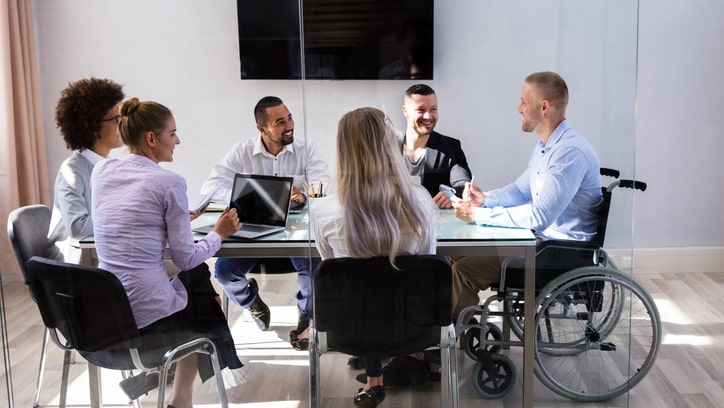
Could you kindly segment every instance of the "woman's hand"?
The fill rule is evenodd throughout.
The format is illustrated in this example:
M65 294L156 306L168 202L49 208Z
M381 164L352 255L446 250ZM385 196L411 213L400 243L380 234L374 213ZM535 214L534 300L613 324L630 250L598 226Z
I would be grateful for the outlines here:
M235 208L231 208L226 210L222 213L217 221L214 226L213 230L219 234L222 239L226 239L241 228L241 222L240 222Z

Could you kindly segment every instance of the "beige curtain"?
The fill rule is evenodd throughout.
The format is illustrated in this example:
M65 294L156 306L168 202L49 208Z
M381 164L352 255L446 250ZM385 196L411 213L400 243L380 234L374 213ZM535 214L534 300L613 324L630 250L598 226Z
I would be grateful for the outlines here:
M48 205L51 201L47 175L47 167L40 98L31 0L0 0L0 157L0 250L0 268L3 274L3 281L21 280L7 236L7 218L10 211L20 206L39 203Z

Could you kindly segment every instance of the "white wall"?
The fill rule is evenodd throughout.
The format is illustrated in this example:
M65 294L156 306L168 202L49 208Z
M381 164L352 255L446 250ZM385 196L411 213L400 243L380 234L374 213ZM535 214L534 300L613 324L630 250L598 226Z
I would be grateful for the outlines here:
M632 0L603 0L588 3L574 0L506 2L481 0L436 1L435 80L427 82L437 90L440 107L439 132L461 139L478 182L487 189L512 180L524 167L536 136L520 132L520 118L516 111L523 77L532 71L557 70L567 79L571 94L568 115L572 125L588 137L600 153L602 165L621 169L628 178L634 174L634 146L636 176L649 182L649 191L636 195L636 247L698 246L724 246L724 221L718 209L724 199L721 183L712 182L695 191L694 176L720 174L722 165L713 157L722 151L720 132L723 119L713 111L721 106L722 82L715 74L723 71L720 23L724 8L717 0L695 0L680 6L676 1L641 0L637 82L637 2ZM34 0L43 104L51 181L60 163L68 154L54 124L53 111L59 92L70 81L91 75L111 78L124 85L127 95L162 102L174 111L182 143L176 150L175 161L166 166L186 176L190 189L197 191L215 161L236 141L256 134L251 109L264 94L282 96L297 120L296 134L320 144L332 166L337 119L347 110L366 105L384 108L398 127L405 126L400 110L403 90L414 81L240 81L239 72L235 0L201 2L192 0L118 1L102 0ZM610 247L631 247L631 194L623 194L617 204L617 221L609 234ZM682 204L691 205L696 197L696 212L681 218ZM636 106L640 117L633 123ZM691 132L694 141L684 139Z
M701 247L724 246L724 161L721 156L724 152L724 74L724 2L717 0L693 0L684 2L673 0L641 0L637 118L636 127L636 175L649 182L650 190L636 198L635 239L637 246L656 247L683 246Z

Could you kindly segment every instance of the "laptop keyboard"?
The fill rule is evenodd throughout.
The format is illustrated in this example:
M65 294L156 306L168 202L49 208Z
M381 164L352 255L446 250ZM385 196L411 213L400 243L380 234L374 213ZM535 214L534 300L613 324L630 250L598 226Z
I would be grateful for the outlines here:
M251 232L262 232L270 229L272 227L256 225L243 224L240 230Z

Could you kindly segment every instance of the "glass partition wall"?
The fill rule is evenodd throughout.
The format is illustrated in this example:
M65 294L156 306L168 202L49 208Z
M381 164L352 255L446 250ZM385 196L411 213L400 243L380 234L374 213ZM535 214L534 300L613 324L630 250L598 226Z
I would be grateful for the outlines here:
M407 120L402 111L405 89L414 84L423 83L433 88L437 96L438 114L435 131L459 140L477 185L486 190L502 186L515 180L526 168L532 149L539 140L535 134L522 131L518 110L524 78L529 74L540 71L556 71L566 80L570 95L566 117L571 127L586 137L598 154L601 166L619 170L621 178L634 179L634 130L637 72L638 4L635 0L598 1L581 3L574 0L538 2L436 1L434 7L434 50L433 79L358 80L319 80L310 75L301 84L304 123L296 122L308 143L316 143L335 172L337 122L349 110L367 106L382 109L399 132L406 132ZM629 275L632 252L632 193L627 188L614 191L605 246L614 263ZM459 352L460 406L477 406L483 398L472 384L474 362ZM535 383L535 404L553 404L563 397L548 389L536 378ZM351 390L323 385L319 399L323 402L347 396ZM523 354L520 348L512 348L507 352L518 367L518 381L514 387L520 387ZM515 391L503 397L513 405L520 404L521 392ZM626 392L614 399L616 406L629 406ZM614 179L602 177L602 184L608 185ZM484 299L493 292L483 292Z
M236 143L259 135L252 110L259 99L270 94L281 98L295 119L295 139L315 147L328 164L331 180L306 179L307 188L317 181L335 183L337 123L344 113L366 105L381 109L399 132L405 132L408 123L402 111L404 91L413 84L424 83L434 88L438 103L437 132L460 140L476 184L487 191L515 180L525 168L538 137L521 129L521 115L517 112L524 78L535 71L556 71L566 80L570 96L566 115L571 127L586 137L597 151L602 166L619 170L622 178L634 178L634 127L636 107L638 16L638 0L563 0L508 2L485 0L435 1L432 7L432 63L423 58L418 65L426 68L415 78L402 78L392 55L400 57L416 43L405 19L377 25L384 47L361 46L338 39L351 38L362 22L349 17L363 12L370 2L315 2L315 7L338 7L342 9L316 11L315 18L328 19L341 14L346 18L327 33L329 41L305 39L305 0L268 0L271 9L255 18L261 28L299 23L299 33L285 29L281 43L259 47L262 59L277 61L281 55L301 72L285 66L268 79L241 79L239 14L251 12L238 6L246 1L213 3L184 0L149 2L137 0L123 2L78 0L59 3L34 0L32 6L36 25L44 126L46 131L49 179L53 181L61 162L70 154L55 128L54 109L61 90L71 81L90 76L110 78L124 85L126 96L162 102L173 110L182 143L175 149L173 162L161 165L186 177L189 192L198 192L213 167ZM290 286L262 283L262 291L272 307L273 330L260 333L250 319L241 319L241 308L232 305L230 322L242 358L252 372L247 384L228 390L230 402L268 401L301 407L309 406L307 355L290 349L287 334L297 321L296 278ZM627 190L614 195L605 246L616 264L628 274L632 257L632 194ZM342 357L321 365L322 388L319 398L323 406L347 404L359 386ZM460 407L484 406L484 399L473 384L475 362L458 349ZM518 369L518 379L503 400L505 405L521 406L524 351L519 346L504 350ZM411 406L422 400L437 401L437 382L430 388L388 392L388 399L409 398ZM355 70L343 57L353 52L367 79L328 79L337 64ZM535 405L555 405L567 400L534 379ZM15 400L20 406L30 404L35 371L20 392L16 382ZM302 236L309 227L303 214L288 226L290 240ZM9 309L10 354L19 347L11 329L20 312ZM369 79L370 66L383 66L386 78L398 71L396 79ZM377 2L391 11L401 4L427 2L393 0ZM45 385L40 404L57 396L58 389ZM300 237L304 256L314 255L312 240ZM613 399L612 406L629 406L627 392ZM71 395L86 396L86 381L75 381L81 388ZM277 247L261 251L259 257L279 253ZM303 50L312 47L314 52L308 64ZM42 336L42 324L36 324L36 333L28 338ZM126 150L116 148L110 156L122 156ZM36 358L36 350L17 352ZM430 16L415 16L415 21L430 21ZM283 18L277 13L282 9L293 12ZM276 287L285 288L272 296L268 294ZM36 360L23 362L37 368ZM346 50L325 51L332 46Z

